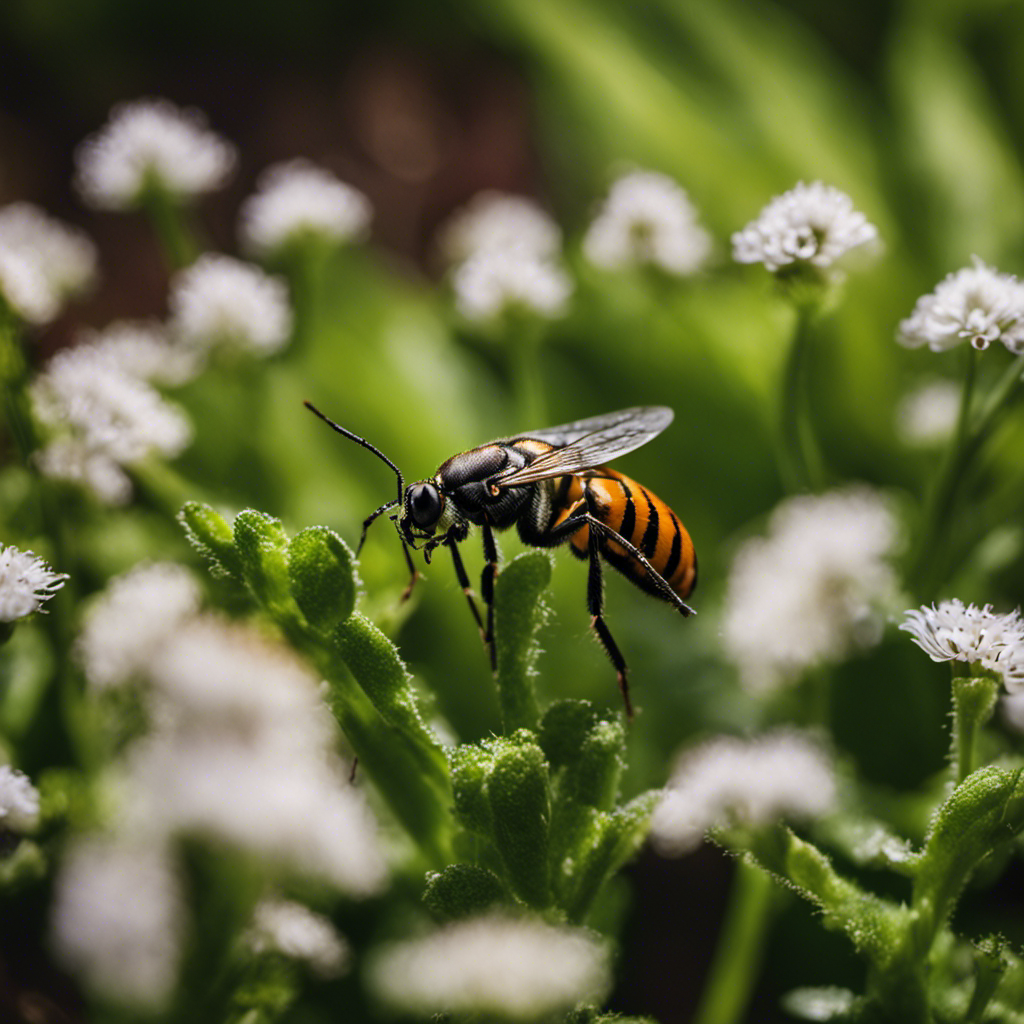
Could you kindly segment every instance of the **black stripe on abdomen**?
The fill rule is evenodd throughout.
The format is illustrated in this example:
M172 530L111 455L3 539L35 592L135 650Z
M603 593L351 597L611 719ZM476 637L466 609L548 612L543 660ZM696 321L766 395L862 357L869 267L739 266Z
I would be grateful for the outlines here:
M636 510L631 490L624 479L619 478L618 482L622 488L625 502L625 508L618 532L622 536L627 539L632 540L632 535L635 528L636 520Z
M648 559L652 558L656 550L659 533L659 515L651 496L642 486L641 491L648 503L648 518L647 525L640 544L641 549Z
M682 549L682 542L680 525L675 515L672 513L671 518L674 530L674 536L668 560L662 574L666 580L670 582L679 565L681 559Z

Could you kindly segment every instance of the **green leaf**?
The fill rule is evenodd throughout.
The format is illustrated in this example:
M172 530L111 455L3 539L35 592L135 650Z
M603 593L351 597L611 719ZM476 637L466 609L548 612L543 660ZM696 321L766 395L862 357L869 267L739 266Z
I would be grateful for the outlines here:
M551 580L551 557L545 552L535 551L521 554L505 567L496 579L494 597L494 637L497 671L497 682L505 732L510 733L519 728L535 728L539 717L534 685L535 667L539 651L536 634L548 614L542 597Z
M449 767L454 797L455 814L460 823L471 832L489 838L492 833L492 821L491 810L486 791L487 779L494 762L494 756L492 751L476 744L466 744L449 751Z
M254 509L245 509L236 516L233 527L235 544L245 581L259 601L275 616L290 614L292 605L287 562L288 539L280 520Z
M229 523L208 504L192 501L186 503L179 512L178 518L190 543L208 564L213 576L234 578L239 584L244 582L241 560L236 550L232 529Z
M974 772L957 787L937 813L923 851L913 892L913 906L921 915L925 935L930 936L943 925L955 906L955 902L975 868L982 859L1010 840L1024 827L1024 769L1011 770L990 766Z
M494 840L515 893L529 905L541 908L550 905L551 893L548 869L548 850L551 807L547 762L541 749L521 731L517 742L504 742L497 748L486 788L491 813Z
M306 619L315 628L328 632L351 615L354 607L357 588L352 552L338 535L325 526L308 527L293 537L288 546L288 572L293 596Z
M539 742L553 768L565 767L573 762L588 733L601 715L590 701L564 699L552 703L543 716L540 727Z
M509 897L500 879L492 872L484 868L467 864L453 864L438 872L429 873L423 901L439 919L447 921L483 913L496 905L508 902Z

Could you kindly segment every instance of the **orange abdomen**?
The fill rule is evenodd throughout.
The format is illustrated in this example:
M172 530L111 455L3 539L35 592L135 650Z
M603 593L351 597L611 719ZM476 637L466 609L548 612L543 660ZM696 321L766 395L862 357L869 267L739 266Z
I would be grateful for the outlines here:
M643 553L653 567L682 599L687 598L696 586L697 562L693 543L687 531L670 507L652 492L635 481L613 470L600 468L573 479L569 489L566 513L583 495L582 481L585 480L595 500L597 517L629 541ZM647 569L618 543L609 539L602 539L601 550L608 562L648 592L661 597L650 581ZM572 535L570 542L575 552L583 558L588 551L590 529L585 526Z

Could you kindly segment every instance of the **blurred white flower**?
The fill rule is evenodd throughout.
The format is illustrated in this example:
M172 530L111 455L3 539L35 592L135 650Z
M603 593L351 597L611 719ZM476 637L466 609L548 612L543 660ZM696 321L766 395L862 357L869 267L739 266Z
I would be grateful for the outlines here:
M458 263L484 252L519 248L539 260L554 258L561 246L561 230L552 218L534 201L525 197L493 191L485 191L478 194L464 207L456 212L442 228L440 234L440 249L449 263Z
M746 540L735 556L728 580L723 619L723 641L726 653L739 666L742 684L754 691L765 692L797 678L802 671L818 664L839 661L856 647L869 645L880 639L884 612L896 599L898 581L887 559L894 551L898 537L897 522L884 497L866 488L852 488L814 496L798 496L782 502L771 515L768 536Z
M995 613L990 604L980 608L972 604L966 606L957 598L939 604L906 611L905 620L899 628L909 633L914 641L935 662L955 660L977 665L1001 677L1005 687L1013 693L1024 692L1024 622L1018 609L1008 613Z
M385 946L368 964L368 981L380 999L398 1010L417 1013L471 1013L533 1022L584 1000L600 1000L610 983L608 952L585 932L553 927L537 920L504 918L496 916L468 920L449 925L429 935Z
M50 217L32 204L20 202L0 208L0 293L17 316L33 324L42 325L54 319L66 299L86 288L96 277L97 259L95 247L85 235Z
M202 361L195 349L171 341L165 327L156 320L148 321L116 321L101 330L84 330L75 349L93 351L97 358L109 361L112 366L126 375L148 382L168 386L179 386L194 378L201 368Z
M474 321L491 320L512 309L524 309L543 317L557 317L565 311L572 289L572 282L558 266L522 248L482 250L457 267L452 276L456 305L462 315Z
M1000 702L1002 712L1004 719L1010 727L1020 733L1024 733L1024 691L1006 694Z
M61 588L69 577L65 574L54 572L45 562L31 551L22 551L13 545L7 546L0 545L0 622L10 622L35 612Z
M947 275L932 292L919 298L910 317L900 323L897 340L908 348L926 345L935 352L947 350L967 340L975 349L984 350L994 342L1002 342L1012 353L1019 354L1024 350L1024 285L1011 275L1000 273L974 256L972 266Z
M158 188L180 199L196 196L219 188L232 172L236 158L235 148L209 129L205 115L193 109L182 109L163 99L143 99L115 106L105 126L83 141L76 152L76 187L85 201L98 208L122 210L137 204L149 188Z
M200 590L193 576L185 567L171 563L144 563L111 580L106 589L87 609L75 650L90 686L101 689L121 685L145 671L166 644L199 610Z
M908 394L900 403L897 410L897 427L900 435L907 443L923 446L940 444L951 436L958 420L960 403L960 388L951 381L933 381Z
M826 814L836 801L836 783L833 765L822 749L807 736L792 730L778 730L750 740L719 736L681 754L665 793L652 818L652 838L658 851L668 855L680 855L698 847L708 829L728 825L755 827L770 824L782 818L811 819Z
M171 281L169 301L171 334L178 340L204 351L221 345L238 348L258 356L268 355L281 349L288 341L292 328L292 315L284 282L255 266L224 255L207 253L190 266L177 273Z
M684 190L668 176L655 172L638 170L625 175L615 182L597 216L583 238L583 254L596 265L610 270L652 263L669 273L683 276L696 272L708 258L711 248L711 237L697 222L697 212Z
M168 602L171 625L165 636L156 628L148 656L141 646L106 650L117 675L139 655L148 692L153 730L130 748L118 781L126 820L142 835L164 836L180 832L195 833L254 852L271 862L318 876L359 897L377 891L385 880L385 866L373 819L333 752L338 738L336 725L319 696L318 682L288 649L247 626L234 625L211 616L188 617L193 607L184 588ZM121 600L111 603L105 628L112 631L125 605ZM138 604L158 599L158 586ZM131 584L141 588L146 581L137 577Z
M191 426L186 418L146 382L122 371L118 365L92 345L60 350L30 387L36 416L58 434L36 457L40 469L45 475L84 482L103 500L115 504L124 502L130 494L130 484L120 469L155 453L170 458L180 453L192 438Z
M40 794L28 777L22 772L7 765L0 765L0 832L5 829L20 833L32 831L38 822L40 810Z
M267 899L257 905L247 936L250 947L258 953L273 950L291 958L306 962L314 973L324 979L338 977L349 969L351 957L349 947L327 918L296 902L278 899Z
M822 270L829 270L851 251L878 241L877 229L854 206L849 196L837 189L817 181L809 184L799 183L792 189L769 201L757 219L732 236L734 259L742 263L762 262L769 271L776 272L800 265L809 265Z
M340 180L329 171L301 159L271 166L258 179L256 192L241 206L240 231L243 243L249 251L262 255L278 249L302 235L318 235L338 243L361 239L367 235L373 209L364 194Z
M57 876L52 913L52 939L59 960L83 977L88 986L110 999L142 1009L155 1010L165 1005L176 981L183 943L184 913L180 882L166 847L141 844L113 837L76 839L68 851Z

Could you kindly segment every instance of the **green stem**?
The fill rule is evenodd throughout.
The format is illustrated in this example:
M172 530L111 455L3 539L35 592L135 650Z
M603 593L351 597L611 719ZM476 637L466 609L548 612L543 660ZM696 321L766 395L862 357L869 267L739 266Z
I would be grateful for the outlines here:
M976 769L978 760L978 741L981 729L991 716L998 694L998 684L995 679L985 675L975 677L968 674L969 666L963 662L953 661L953 695L954 709L950 759L955 771L955 784L960 784Z
M976 356L972 347L967 358L958 425L949 449L926 501L923 526L911 559L908 577L922 600L931 600L944 580L949 560L938 555L945 551L948 530L952 524L956 506L968 467L996 424L1024 371L1024 354L1017 358L990 392L981 411L972 421L970 410L973 398Z
M538 321L529 321L517 322L511 333L509 347L517 429L538 429L547 423L547 418L540 358L543 339L543 324Z
M812 303L797 303L795 328L783 375L781 422L780 472L787 491L791 493L819 489L823 481L823 464L811 421L809 396L808 359L817 307Z
M315 313L323 288L324 275L330 252L329 246L320 238L303 238L288 255L287 272L294 318L291 341L285 352L285 357L295 360L307 350L311 341L316 318Z
M200 246L185 217L183 208L170 193L157 184L144 191L143 206L149 217L160 242L169 265L174 269L179 269L193 263L200 251Z
M739 861L726 914L718 939L710 974L694 1019L695 1024L734 1024L741 1021L758 976L770 918L773 899L773 884L769 875L759 867Z

